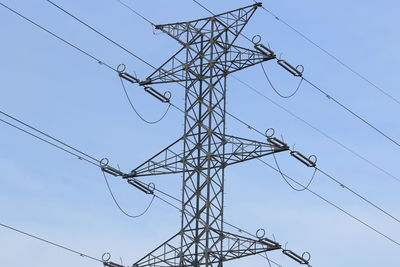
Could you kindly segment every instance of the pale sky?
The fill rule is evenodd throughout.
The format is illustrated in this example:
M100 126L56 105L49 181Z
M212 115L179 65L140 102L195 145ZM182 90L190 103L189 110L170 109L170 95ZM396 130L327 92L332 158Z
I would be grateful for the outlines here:
M133 113L123 93L118 76L111 71L1 7L0 8L0 84L1 90L0 109L98 158L108 157L112 164L128 172L177 139L183 132L183 115L173 108L159 124L147 125ZM143 217L132 219L124 216L113 203L99 169L1 123L0 128L0 222L100 258L104 252L111 252L113 261L129 266L180 230L180 213L157 199ZM258 228L265 228L268 237L274 236L278 242L299 253L310 251L312 266L327 267L340 266L397 267L398 246L309 193L293 191L278 174L259 162L252 161L227 168L225 220L255 234ZM264 1L264 6L358 71L393 96L400 100L398 70L400 37L400 3L394 0L372 1ZM349 152L249 89L232 77L228 81L227 110L263 132L271 127L291 146L307 155L318 155L318 166L395 216L400 217L398 201L400 183ZM261 35L263 43L293 65L302 64L305 68L304 75L395 140L400 140L399 105L325 55L263 10L259 8L243 32L248 36ZM304 82L295 97L283 100L270 88L259 65L234 74L274 101L391 174L400 178L399 154L400 148L355 118ZM114 0L90 1L59 1L59 4L155 66L159 66L181 47L165 34L154 33L150 25ZM144 80L153 70L43 1L22 1L4 0L0 2L15 9L114 67L121 63L127 64L127 71ZM0 258L4 266L101 266L101 264L29 238L4 228L0 228ZM400 224L318 173L310 188L400 243ZM156 24L185 21L208 16L207 12L190 0L154 1L125 1ZM140 214L152 199L117 178L109 177L112 188L121 205L132 214ZM138 85L128 85L128 90L138 110L149 120L158 119L166 107L150 97ZM299 82L273 62L266 62L264 66L277 88L284 94L289 94ZM304 183L310 179L312 171L292 158L287 152L278 156L282 170ZM146 177L145 182L154 182L158 188L180 198L181 175ZM218 13L252 4L252 1L216 1L198 0L213 12ZM262 141L266 139L228 117L227 134ZM254 256L225 266L269 266L265 259ZM156 87L171 91L173 101L183 108L183 88L173 85ZM300 266L277 251L268 255L284 267ZM253 45L240 37L237 44L251 49ZM266 162L274 164L272 157L265 157Z

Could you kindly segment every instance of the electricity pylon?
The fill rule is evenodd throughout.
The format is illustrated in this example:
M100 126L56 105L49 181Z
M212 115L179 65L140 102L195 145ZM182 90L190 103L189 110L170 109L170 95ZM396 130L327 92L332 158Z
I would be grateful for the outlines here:
M225 130L226 116L226 96L227 78L229 74L274 58L274 54L264 46L256 46L253 50L233 45L261 2L252 5L217 15L187 22L159 25L155 28L167 34L182 45L181 49L139 84L155 96L162 99L162 95L150 86L167 83L178 83L185 88L184 135L124 177L132 180L138 177L181 173L183 177L182 190L181 227L180 231L137 262L133 264L134 267L177 266L209 267L214 266L223 267L223 262L282 248L280 244L265 237L254 238L238 235L224 231L224 171L227 166L288 150L288 145L275 138L269 138L268 142L255 141L226 134Z

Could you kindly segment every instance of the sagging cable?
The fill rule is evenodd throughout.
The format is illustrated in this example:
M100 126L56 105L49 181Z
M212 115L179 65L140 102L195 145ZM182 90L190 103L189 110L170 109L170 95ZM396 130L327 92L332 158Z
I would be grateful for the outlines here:
M151 95L159 100L163 103L169 103L170 101L171 93L168 91L166 91L164 95L160 93L153 88L151 87L146 87L148 86L144 87L144 90Z
M299 255L290 250L288 250L284 249L283 251L282 249L283 254L284 254L297 262L301 264L308 265L310 267L312 267L309 265L310 257L311 259L310 253L306 252L303 253L302 256ZM308 256L306 260L305 255L307 255Z
M271 87L280 97L285 98L290 98L294 96L299 90L302 83L304 79L301 77L300 81L296 89L292 93L288 95L284 95L279 92L272 82L268 76L268 75L262 63L260 64L262 69L263 73L265 76L268 82Z
M295 158L308 167L315 167L316 165L317 157L313 155L309 157L304 156L304 155L297 151L292 151L291 150L290 155ZM311 159L314 158L314 160Z
M149 185L142 183L144 182L139 181L136 179L128 179L127 182L133 186L146 194L149 194L154 195L154 191L155 187L153 183L147 184Z
M293 66L284 60L280 59L276 61L278 62L277 63L286 70L293 75L297 77L301 77L302 76L304 71L304 67L301 65L299 65L296 67ZM301 70L297 69L300 67L301 67Z

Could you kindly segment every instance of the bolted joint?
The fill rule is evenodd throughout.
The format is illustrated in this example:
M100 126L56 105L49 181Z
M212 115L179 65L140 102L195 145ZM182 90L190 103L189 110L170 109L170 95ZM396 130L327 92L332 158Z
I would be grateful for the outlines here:
M121 177L126 178L132 178L137 176L137 172L134 170L132 170L129 174L125 174Z
M141 86L150 84L152 82L150 78L145 79L147 80L141 81L139 83L140 87Z

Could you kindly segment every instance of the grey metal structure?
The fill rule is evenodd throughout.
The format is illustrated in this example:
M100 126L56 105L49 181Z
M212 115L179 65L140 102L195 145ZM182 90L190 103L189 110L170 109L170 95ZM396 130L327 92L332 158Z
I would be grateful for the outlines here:
M226 115L226 98L227 76L232 73L268 60L275 59L274 55L257 47L250 49L233 45L261 2L211 17L185 22L161 25L157 25L156 29L160 30L179 42L182 48L146 79L138 84L154 91L150 86L163 83L178 83L185 88L184 133L182 137L133 170L125 178L137 180L136 177L183 173L182 190L181 227L179 232L133 265L137 267L180 266L216 266L223 267L223 262L282 248L279 243L263 237L256 238L238 235L224 231L224 171L227 166L279 152L288 150L288 146L276 139L263 142L227 135L225 131Z

